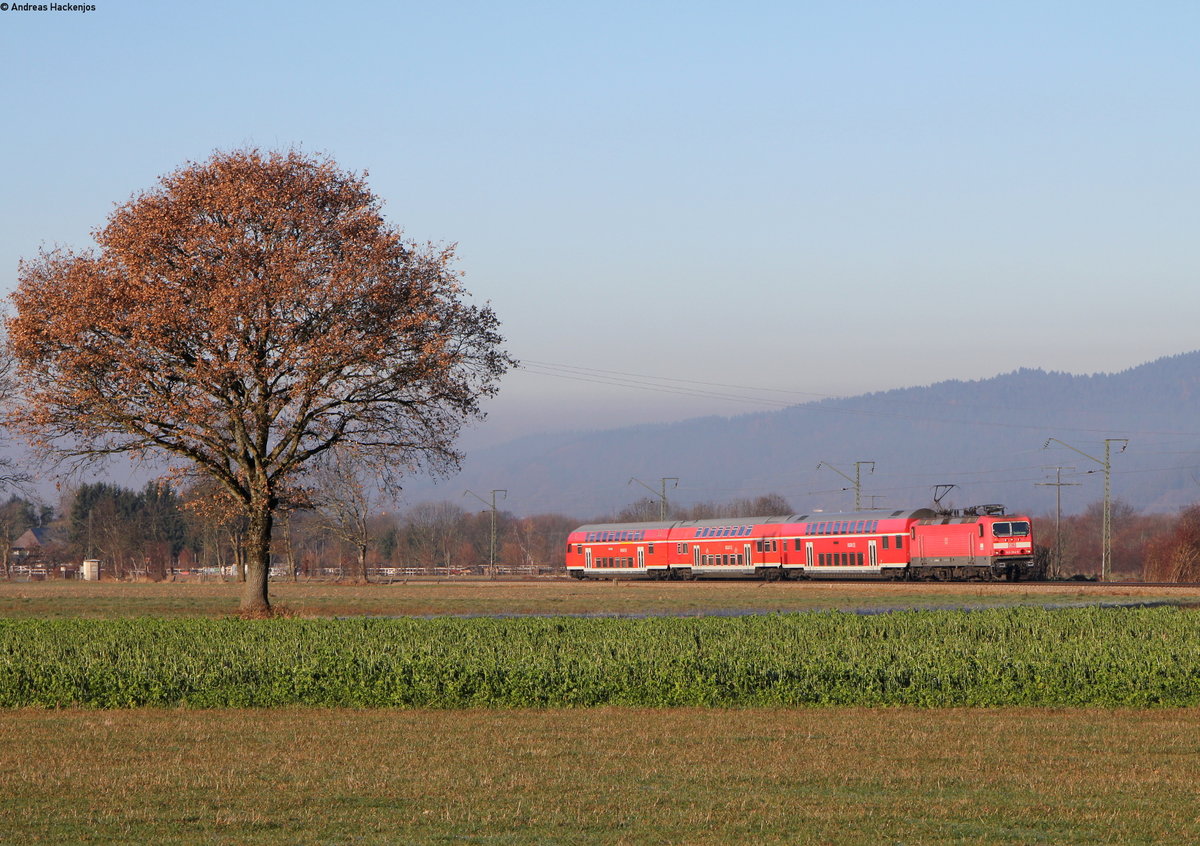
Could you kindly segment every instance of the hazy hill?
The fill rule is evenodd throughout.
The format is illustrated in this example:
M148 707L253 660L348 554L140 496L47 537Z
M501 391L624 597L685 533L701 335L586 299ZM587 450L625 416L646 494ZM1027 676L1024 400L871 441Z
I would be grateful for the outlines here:
M782 493L797 510L843 510L854 505L848 483L830 469L815 470L822 460L853 476L855 460L877 462L874 475L863 472L863 505L901 507L928 504L935 483L958 484L947 500L962 505L996 501L1036 513L1054 508L1054 488L1035 484L1053 481L1053 465L1074 466L1062 479L1082 486L1062 488L1064 513L1076 512L1103 496L1102 465L1059 445L1042 446L1052 436L1102 460L1105 438L1129 438L1129 448L1121 455L1113 445L1113 495L1141 509L1168 510L1200 499L1200 351L1157 360L1116 374L1079 375L1024 369L980 381L951 381L732 417L706 417L668 424L528 437L470 453L460 476L435 486L413 480L405 500L458 499L464 488L480 491L504 487L510 494L504 506L519 514L558 512L589 518L609 513L648 493L628 480L635 476L657 488L659 476L680 477L680 488L668 492L678 502L719 501L771 492Z

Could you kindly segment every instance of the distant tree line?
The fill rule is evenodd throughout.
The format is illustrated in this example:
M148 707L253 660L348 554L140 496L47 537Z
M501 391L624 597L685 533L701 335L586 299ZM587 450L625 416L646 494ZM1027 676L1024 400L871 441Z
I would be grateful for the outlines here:
M550 572L563 567L563 552L569 532L582 523L658 521L662 504L654 498L641 498L612 513L585 520L560 513L520 517L504 510L496 513L494 546L491 514L450 501L423 503L391 511L362 498L362 491L342 479L342 487L313 488L305 504L280 511L272 556L277 575L299 579L335 576L361 582L383 567L420 573L485 572L491 564ZM213 505L212 485L196 482L181 489L156 481L137 491L103 482L82 485L65 493L58 509L15 494L0 506L0 550L5 578L11 576L13 544L30 528L46 528L52 540L34 555L51 568L94 558L102 560L106 577L165 580L184 570L218 569L234 578L244 578L245 515ZM1137 513L1127 502L1113 503L1113 577L1154 581L1200 581L1200 503L1174 515ZM1080 514L1035 516L1038 548L1051 573L1061 578L1098 576L1101 557L1102 503L1096 502ZM756 497L670 508L668 520L695 520L793 513L789 502L777 493Z

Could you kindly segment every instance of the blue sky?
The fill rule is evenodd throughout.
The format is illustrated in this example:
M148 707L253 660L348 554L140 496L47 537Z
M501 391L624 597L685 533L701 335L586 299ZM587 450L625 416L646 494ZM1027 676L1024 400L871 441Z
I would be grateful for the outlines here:
M749 411L810 398L990 376L1025 366L1079 372L1112 371L1199 347L1200 275L1200 4L1188 3L452 3L143 3L95 0L92 13L0 11L5 130L0 136L0 295L13 288L18 260L45 243L85 247L114 205L189 160L244 145L328 153L346 169L366 172L389 217L416 241L457 242L466 286L501 315L510 351L531 365L507 379L489 422L468 441L482 443L537 429L587 427Z

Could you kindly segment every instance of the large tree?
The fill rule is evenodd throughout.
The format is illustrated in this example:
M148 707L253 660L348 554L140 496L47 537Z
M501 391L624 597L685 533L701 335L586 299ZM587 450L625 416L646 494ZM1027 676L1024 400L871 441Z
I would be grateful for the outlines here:
M385 221L364 177L343 171L330 159L250 149L216 153L205 163L189 163L117 208L95 237L99 249L78 253L56 248L21 263L8 330L28 405L20 425L41 446L65 457L163 453L217 480L246 513L248 574L241 608L254 613L268 612L269 551L275 510L308 463L335 447L345 447L392 485L416 468L445 472L460 459L452 444L465 420L481 417L480 399L496 393L499 377L515 363L502 349L497 317L489 307L469 304L453 265L453 249L415 245Z
M16 385L14 359L7 345L4 333L0 330L0 406L12 410L17 394ZM32 477L20 467L12 456L0 454L0 493L9 488L23 490L32 481ZM0 450L7 444L0 437ZM5 557L5 565L7 573L7 557Z

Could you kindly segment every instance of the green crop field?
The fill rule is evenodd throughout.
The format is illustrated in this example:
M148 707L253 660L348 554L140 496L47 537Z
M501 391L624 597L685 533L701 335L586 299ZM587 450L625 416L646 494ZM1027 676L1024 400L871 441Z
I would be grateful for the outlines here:
M236 619L0 620L0 706L140 707L145 706L238 707L254 706L405 707L782 706L1191 706L1200 702L1200 614L1180 608L1007 609L973 611L914 611L867 615L833 612L716 617L583 618L285 619L246 621Z
M1200 841L1196 783L1200 783L1200 625L1193 592L1087 586L651 584L553 582L346 586L284 585L275 598L297 616L262 621L235 618L236 585L6 584L0 593L0 843L477 843L481 844L960 843L1190 844Z

